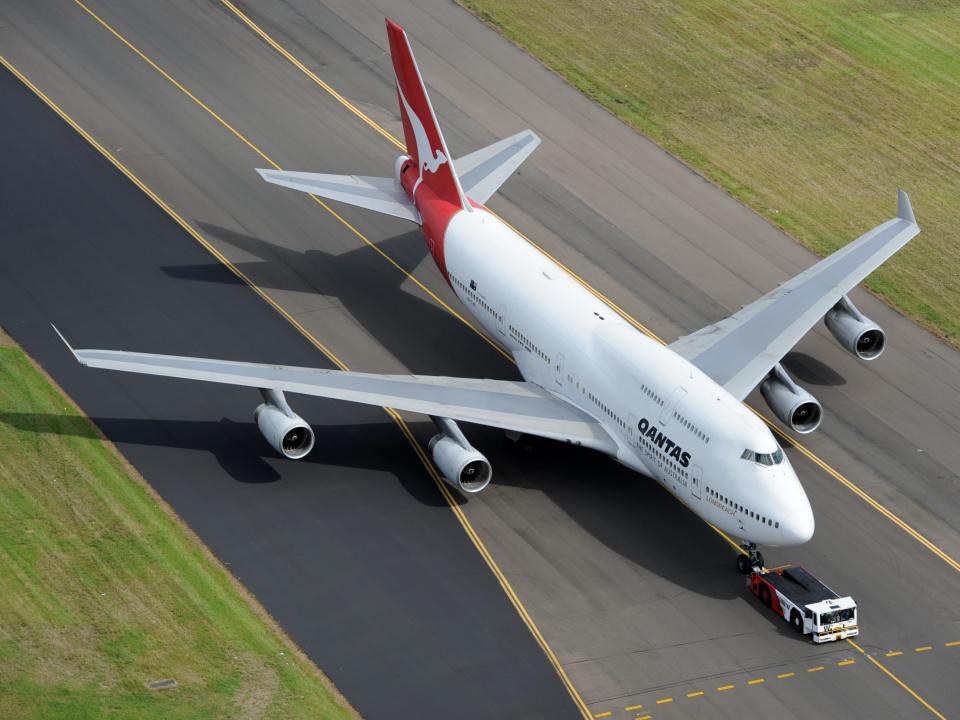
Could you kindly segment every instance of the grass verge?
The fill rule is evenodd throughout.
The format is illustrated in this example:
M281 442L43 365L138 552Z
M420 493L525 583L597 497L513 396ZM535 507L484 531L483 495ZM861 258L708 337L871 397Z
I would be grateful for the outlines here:
M866 286L956 346L960 341L960 256L956 251L960 227L960 8L955 3L919 0L609 0L588 3L583 0L460 0L465 6L585 93L821 255L829 253L895 213L897 186L909 191L923 234L870 277Z
M185 718L357 718L328 682L146 484L18 347L0 333L0 716L6 720ZM146 682L173 677L178 685L165 690L147 690Z

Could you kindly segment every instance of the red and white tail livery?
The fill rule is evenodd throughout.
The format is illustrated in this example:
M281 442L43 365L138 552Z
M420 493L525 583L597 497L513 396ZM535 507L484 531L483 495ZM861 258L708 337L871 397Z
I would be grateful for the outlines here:
M455 421L476 423L593 448L661 483L707 522L742 540L750 556L741 556L740 570L763 564L755 544L792 545L807 542L815 530L809 501L790 463L768 427L740 402L759 385L774 414L794 432L813 432L821 422L822 406L788 376L779 361L821 317L842 345L864 361L878 357L885 344L885 333L855 308L845 294L920 231L905 193L900 193L897 215L730 317L664 347L643 334L483 206L540 142L529 129L457 159L452 159L404 30L388 19L387 31L407 152L395 161L393 178L259 170L267 181L418 223L442 275L480 327L515 359L523 381L511 382L449 377L382 375L97 350L74 351L78 360L89 366L257 387L265 398L256 420L268 442L289 459L301 457L312 447L312 430L286 404L285 391L384 406L431 415L440 431L429 446L434 460L448 482L465 493L481 492L492 476L490 464L468 441Z

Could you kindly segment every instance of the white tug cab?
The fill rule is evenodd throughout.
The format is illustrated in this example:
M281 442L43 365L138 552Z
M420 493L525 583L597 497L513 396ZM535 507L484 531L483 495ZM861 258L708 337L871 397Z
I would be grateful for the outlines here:
M757 568L750 574L748 582L752 592L791 624L798 633L811 636L812 641L817 644L849 638L859 634L856 602L850 597L841 597L803 568L798 566L784 566L768 570Z

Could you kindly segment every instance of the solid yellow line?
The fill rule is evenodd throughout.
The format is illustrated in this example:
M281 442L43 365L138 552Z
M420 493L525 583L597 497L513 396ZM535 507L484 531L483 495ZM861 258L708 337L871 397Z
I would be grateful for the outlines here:
M284 318L341 370L350 370L344 362L238 268L234 265L207 240L132 172L4 57L0 54L0 63L25 85L173 219L191 236ZM573 686L552 649L547 643L505 576L468 520L404 419L393 408L384 408L388 415L395 421L431 477L438 487L466 533L497 579L508 598L555 669L584 718L590 718L590 714L584 702Z
M320 78L279 44L228 0L222 0L223 4L229 9L245 24L262 39L313 81L320 86L346 108L394 145L402 150L406 150L405 145L384 128L364 113Z
M852 659L848 660L842 661L837 664L840 666L847 666L855 663L856 661Z
M765 679L761 678L758 679L748 680L748 685L753 685L760 684L765 682Z
M919 647L915 648L915 652L924 652L932 650L932 646L922 646L924 647Z
M778 434L851 491L960 573L960 564L950 556L873 498L818 457L794 438L783 431L755 409L751 408ZM351 112L397 147L405 150L405 145L388 131L344 98L329 85L307 68L229 0L221 0L241 21L285 58L303 72ZM542 247L501 218L497 217L515 232L565 271L582 286L620 315L624 319L635 327L662 344L667 343L626 311ZM739 546L727 539L739 550Z
M934 715L941 720L946 720L946 718L926 701L871 655L868 654L856 643L847 637L846 641L886 674L892 679Z
M796 672L787 672L789 673L778 674L777 677L779 679L783 679L795 676Z
M687 693L687 697L690 698L702 696L705 694L704 691L697 691L693 692Z
M278 171L283 171L282 167L232 125L173 77L80 0L74 0L75 3L129 49L172 84L263 160ZM513 361L512 356L431 290L356 228L319 197L309 194L310 198L325 210L369 247L375 251L442 307L472 330L498 352L509 360Z
M628 712L638 710L643 708L643 707L642 703L641 705L635 705L627 707L623 709Z
M823 670L826 668L823 666L815 666L817 667L812 667L807 669L807 672L810 673L818 672Z
M735 688L735 685L730 684L732 685L727 685L715 688L718 692L722 692L730 690Z

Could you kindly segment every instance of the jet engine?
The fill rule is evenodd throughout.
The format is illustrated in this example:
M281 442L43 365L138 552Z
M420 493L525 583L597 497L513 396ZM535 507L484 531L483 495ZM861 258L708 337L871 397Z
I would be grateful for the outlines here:
M478 493L487 487L492 477L492 468L487 458L471 446L455 422L446 418L433 417L433 420L441 431L430 440L429 447L434 462L440 471L445 481L452 486L468 494Z
M827 327L838 342L848 351L863 360L872 360L879 356L885 348L885 334L881 328L859 311L847 297L843 296L826 314L824 320Z
M777 364L760 385L761 392L769 407L779 419L797 433L806 434L818 429L822 419L822 406L810 393L796 385L781 365Z
M300 459L307 455L314 446L315 436L309 425L299 416L291 410L280 390L261 390L265 401L255 409L255 420L260 431L267 442L278 452L289 459Z

